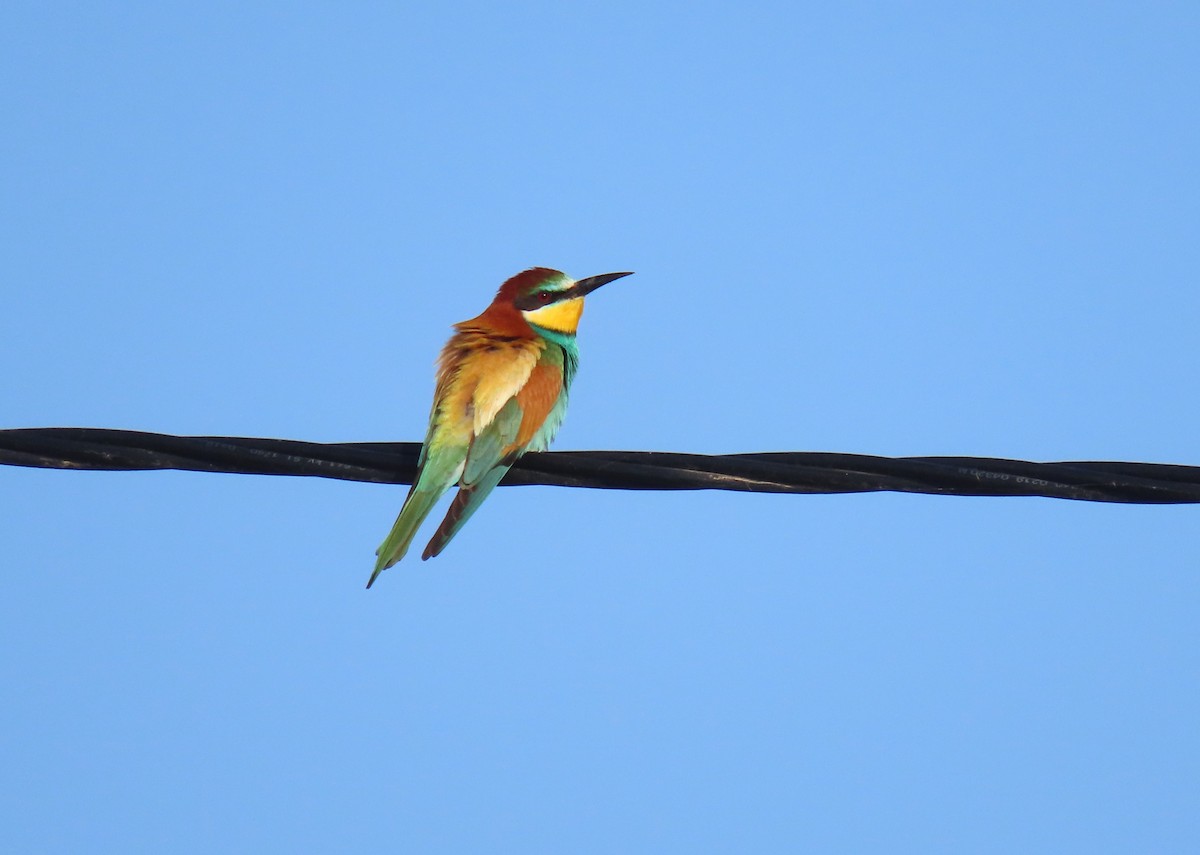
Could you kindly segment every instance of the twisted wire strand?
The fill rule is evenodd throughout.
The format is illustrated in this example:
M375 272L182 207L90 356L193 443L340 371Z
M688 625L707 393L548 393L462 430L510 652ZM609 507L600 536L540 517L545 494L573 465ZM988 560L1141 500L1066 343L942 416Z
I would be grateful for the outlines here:
M501 485L538 485L639 490L682 490L715 489L748 492L826 494L883 491L975 496L1036 496L1088 501L1165 504L1200 503L1200 467L1151 463L1083 461L1047 463L976 457L893 457L821 452L778 452L713 455L647 451L563 451L525 454L511 470ZM420 443L317 443L292 440L239 437L177 436L136 431L83 428L27 428L0 430L0 464L74 470L144 470L165 469L265 475L310 476L367 482L409 484L415 476Z

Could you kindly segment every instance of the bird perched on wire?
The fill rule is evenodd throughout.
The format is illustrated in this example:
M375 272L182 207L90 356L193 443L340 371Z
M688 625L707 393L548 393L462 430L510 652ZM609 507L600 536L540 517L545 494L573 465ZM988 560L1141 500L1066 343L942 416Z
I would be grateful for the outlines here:
M436 389L428 428L418 463L418 473L393 528L377 551L378 560L366 587L370 588L380 573L403 558L419 527L443 493L456 483L459 488L445 517L422 554L423 560L439 555L522 453L546 450L559 428L566 413L569 389L578 365L576 333L587 293L630 273L610 273L575 281L560 271L533 267L506 280L485 312L456 326L438 361Z

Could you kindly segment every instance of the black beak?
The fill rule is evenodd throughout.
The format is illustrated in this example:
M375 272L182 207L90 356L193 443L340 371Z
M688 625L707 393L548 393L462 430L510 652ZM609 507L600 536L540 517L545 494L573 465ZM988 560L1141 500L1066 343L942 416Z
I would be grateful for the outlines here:
M632 272L620 272L616 273L609 273L578 280L571 290L573 297L582 297L591 292L617 279L632 275Z

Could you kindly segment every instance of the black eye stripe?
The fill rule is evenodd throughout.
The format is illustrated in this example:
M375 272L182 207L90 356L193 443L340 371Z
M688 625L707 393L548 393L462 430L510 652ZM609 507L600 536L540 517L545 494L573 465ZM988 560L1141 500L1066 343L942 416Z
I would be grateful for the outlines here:
M518 298L513 302L517 309L526 311L545 307L570 296L567 290L540 290Z

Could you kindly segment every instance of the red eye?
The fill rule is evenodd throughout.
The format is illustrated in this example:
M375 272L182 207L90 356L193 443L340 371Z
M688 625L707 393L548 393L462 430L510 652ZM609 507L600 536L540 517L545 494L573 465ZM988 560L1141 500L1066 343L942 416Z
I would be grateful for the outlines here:
M550 302L552 296L551 292L544 291L538 293L537 298L541 303L545 304Z

